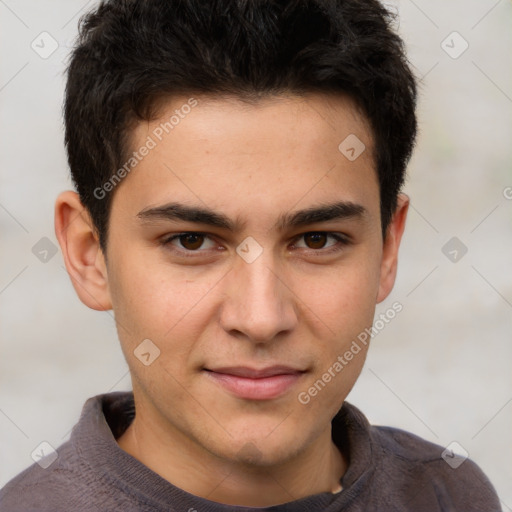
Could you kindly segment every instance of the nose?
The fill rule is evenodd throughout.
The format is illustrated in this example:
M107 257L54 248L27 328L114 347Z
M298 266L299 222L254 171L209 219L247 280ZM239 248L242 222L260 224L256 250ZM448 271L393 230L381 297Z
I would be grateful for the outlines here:
M275 264L271 255L265 256L265 252L251 264L239 258L236 262L232 272L228 273L225 291L227 298L223 304L220 319L223 329L232 336L245 337L254 343L262 344L272 342L280 334L292 331L296 325L298 318L293 293L285 282L283 275L279 275L279 269Z

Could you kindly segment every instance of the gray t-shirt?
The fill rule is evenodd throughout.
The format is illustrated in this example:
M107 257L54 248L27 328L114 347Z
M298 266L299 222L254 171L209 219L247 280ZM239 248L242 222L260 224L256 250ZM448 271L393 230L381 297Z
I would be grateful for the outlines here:
M58 456L45 470L38 464L32 465L8 483L0 492L0 512L116 511L129 512L252 512L261 511L284 512L354 512L358 511L399 512L405 511L420 512L452 511L469 512L499 512L501 508L493 487L478 467L468 458L455 470L441 457L443 447L428 442L414 435L394 428L370 426L366 418L358 409L346 402L332 421L332 438L349 462L348 468L341 481L343 490L335 494L326 492L273 507L255 508L224 505L195 496L174 486L120 448L116 441L132 421L135 414L133 394L128 392L117 392L92 397L85 403L80 420L73 430L70 439L57 450Z

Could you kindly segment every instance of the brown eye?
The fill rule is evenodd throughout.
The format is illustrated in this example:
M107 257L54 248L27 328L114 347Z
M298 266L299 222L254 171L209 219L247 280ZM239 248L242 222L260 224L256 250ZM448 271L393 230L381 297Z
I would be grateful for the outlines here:
M299 236L297 242L293 243L295 249L305 250L307 254L312 255L324 256L341 251L351 245L350 237L342 233L324 232L308 232Z
M324 247L327 241L327 234L320 232L311 232L313 233L308 233L304 235L304 240L307 246L312 249L320 249Z
M195 233L187 233L179 236L179 241L184 248L188 250L195 250L200 248L204 242L205 236L201 234Z
M178 234L172 235L166 238L162 239L161 244L172 251L179 256L205 255L209 250L210 254L212 249L218 248L218 244L207 234L199 232L183 232Z

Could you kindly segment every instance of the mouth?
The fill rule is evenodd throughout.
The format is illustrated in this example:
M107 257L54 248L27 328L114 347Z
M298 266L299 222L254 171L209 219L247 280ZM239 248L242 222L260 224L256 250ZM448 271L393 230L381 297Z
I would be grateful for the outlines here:
M225 367L212 369L204 368L203 370L207 376L213 380L225 390L239 398L251 400L269 400L277 398L283 395L291 389L302 377L307 371L280 365L260 369L256 369L247 367Z

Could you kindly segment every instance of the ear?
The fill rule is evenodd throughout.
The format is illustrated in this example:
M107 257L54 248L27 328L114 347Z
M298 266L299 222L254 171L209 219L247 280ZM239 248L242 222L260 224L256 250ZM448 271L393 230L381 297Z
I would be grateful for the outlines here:
M65 191L58 196L55 206L55 232L61 248L67 271L77 294L82 302L92 309L101 311L111 309L112 307L108 284L106 264L103 252L100 246L96 230L89 214L80 201L78 194L72 191Z
M398 253L400 243L405 227L406 219L409 206L409 197L404 194L399 194L397 203L397 207L390 223L386 231L386 235L384 241L380 277L380 284L377 299L377 303L382 302L390 293L394 285L397 271Z

